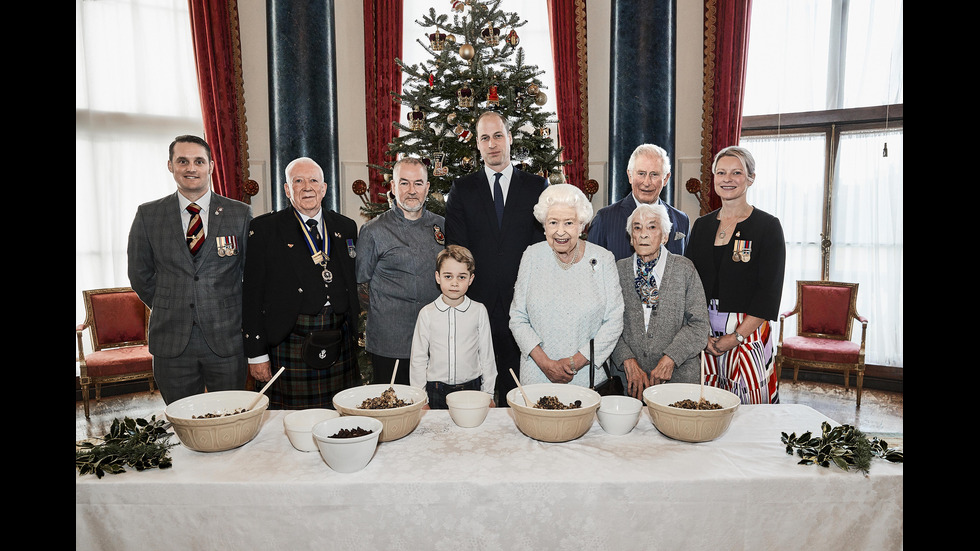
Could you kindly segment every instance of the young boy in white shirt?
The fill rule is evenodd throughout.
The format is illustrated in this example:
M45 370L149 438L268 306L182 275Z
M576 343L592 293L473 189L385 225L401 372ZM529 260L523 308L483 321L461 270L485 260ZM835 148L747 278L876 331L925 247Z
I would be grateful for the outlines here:
M445 398L447 394L460 390L480 390L493 396L496 376L496 368L488 314L484 305L467 297L466 293L475 276L475 263L472 253L463 246L450 245L438 254L435 278L443 294L422 308L418 316L411 349L410 386L426 388L429 409L447 409Z

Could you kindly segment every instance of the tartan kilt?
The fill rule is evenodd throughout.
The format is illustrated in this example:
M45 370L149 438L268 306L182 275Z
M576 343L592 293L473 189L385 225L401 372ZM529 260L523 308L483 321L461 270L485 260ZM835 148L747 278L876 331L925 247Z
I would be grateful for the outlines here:
M320 314L314 315L300 314L290 335L270 352L273 374L285 365L283 373L266 392L270 400L269 409L284 409L333 408L332 401L334 394L359 384L359 375L354 327L346 314ZM311 332L329 329L341 329L343 338L337 363L326 369L313 369L302 360L302 347L306 335Z

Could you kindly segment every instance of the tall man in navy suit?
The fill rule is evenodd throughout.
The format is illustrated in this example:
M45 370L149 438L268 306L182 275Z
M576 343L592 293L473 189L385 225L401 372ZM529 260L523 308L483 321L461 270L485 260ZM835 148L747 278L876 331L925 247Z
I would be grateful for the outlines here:
M484 162L484 168L455 181L447 198L446 213L446 243L467 247L474 254L477 275L467 293L470 298L485 305L489 313L493 344L498 372L496 384L498 406L506 404L506 393L517 386L508 369L519 375L520 352L509 328L509 312L520 262L526 247L544 239L543 229L533 215L532 210L540 194L547 186L546 179L516 169L511 162L510 149L513 139L506 119L499 113L488 111L479 116L476 125L477 145Z
M168 168L177 184L177 193L139 206L128 240L128 273L132 288L151 310L148 339L155 379L165 403L208 391L244 389L247 371L242 334L242 279L248 226L252 217L249 205L212 193L211 181L214 165L208 144L198 136L178 136L171 145Z
M638 203L663 204L666 208L672 224L666 247L672 254L683 255L688 241L690 218L683 212L661 201L660 193L672 174L669 156L663 148L652 144L642 144L635 149L628 162L627 173L632 192L619 201L601 209L596 214L588 231L588 240L613 252L617 261L633 254L633 250L630 244L630 236L626 229L626 220L636 207Z

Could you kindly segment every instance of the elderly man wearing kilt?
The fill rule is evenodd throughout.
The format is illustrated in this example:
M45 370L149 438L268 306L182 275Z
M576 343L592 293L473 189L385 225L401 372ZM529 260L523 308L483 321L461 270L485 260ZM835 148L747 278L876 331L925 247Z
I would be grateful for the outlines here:
M356 324L360 311L354 272L357 227L354 221L326 208L323 204L326 188L321 167L310 158L298 158L286 167L285 191L292 207L258 217L252 221L243 282L243 323L245 346L251 374L260 384L267 381L283 367L283 373L266 392L272 409L332 408L333 394L360 383L356 359Z

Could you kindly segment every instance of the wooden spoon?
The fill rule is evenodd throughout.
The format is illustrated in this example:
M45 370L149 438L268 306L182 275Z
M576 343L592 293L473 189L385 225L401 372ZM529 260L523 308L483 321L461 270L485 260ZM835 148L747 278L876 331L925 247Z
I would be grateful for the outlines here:
M526 394L518 378L511 367L509 370L517 385L524 399L525 403L527 407L533 407L532 403L531 403Z
M259 402L262 396L265 392L277 378L281 375L285 368L283 365L279 370L264 386L251 404L248 408L248 411L251 411Z
M395 382L395 378L397 373L398 365L400 360L396 359L393 369L393 372L390 384L392 387Z
M704 400L705 371L705 353L703 349L700 354L700 398L698 404L697 409L700 409L701 404Z

